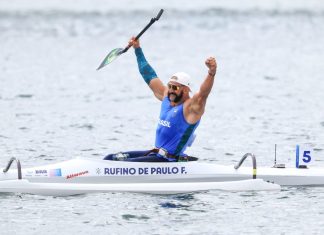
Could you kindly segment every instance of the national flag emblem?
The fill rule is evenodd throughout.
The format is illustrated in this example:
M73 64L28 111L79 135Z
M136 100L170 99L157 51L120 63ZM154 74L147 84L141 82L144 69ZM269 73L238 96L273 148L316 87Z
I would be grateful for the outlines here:
M51 169L49 172L49 176L51 177L58 176L62 176L62 175L60 167L59 169Z

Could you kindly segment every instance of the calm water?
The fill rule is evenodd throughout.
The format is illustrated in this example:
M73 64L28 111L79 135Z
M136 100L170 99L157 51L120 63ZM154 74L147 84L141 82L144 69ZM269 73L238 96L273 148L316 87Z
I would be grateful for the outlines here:
M185 71L192 75L195 91L207 72L204 61L207 56L214 55L218 62L218 72L214 88L209 98L205 114L198 130L195 145L187 152L199 157L200 161L233 164L246 152L254 152L260 165L273 165L274 144L278 144L277 155L280 162L293 166L295 144L306 144L314 149L312 166L324 166L324 112L322 106L324 98L324 3L320 1L258 1L249 0L242 6L239 1L174 2L170 0L152 4L148 1L65 1L59 0L43 1L1 0L0 5L0 157L3 166L12 155L22 160L23 167L57 162L78 156L91 157L98 159L109 153L124 150L152 148L159 105L138 74L135 58L132 50L99 72L95 70L107 53L113 48L125 46L130 36L136 35L161 8L165 9L163 16L142 38L141 43L146 56L164 82L176 71ZM285 187L279 192L236 193L212 192L173 196L160 196L122 193L89 195L61 198L4 194L0 195L0 234L72 233L89 234L100 232L110 234L324 234L324 228L324 188L295 188Z

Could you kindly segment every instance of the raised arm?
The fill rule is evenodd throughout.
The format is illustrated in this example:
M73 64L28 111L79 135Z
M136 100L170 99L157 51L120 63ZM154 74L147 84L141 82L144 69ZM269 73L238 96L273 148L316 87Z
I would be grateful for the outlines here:
M195 123L200 119L204 112L206 103L208 96L210 93L213 86L214 80L214 78L216 74L217 65L216 61L214 57L209 57L205 62L205 63L209 70L207 75L200 87L200 90L190 99L186 102L184 111L186 119L189 123Z
M129 40L129 45L133 46L134 47L138 65L139 71L141 74L144 80L148 85L153 92L156 98L160 100L162 100L164 96L166 88L158 77L156 73L149 63L147 61L140 46L139 41L132 37L130 41Z
M205 62L205 63L209 70L208 69L208 74L203 83L201 84L200 89L197 95L198 95L198 97L206 100L212 88L214 82L214 78L216 74L217 66L217 65L216 61L214 57L209 57Z

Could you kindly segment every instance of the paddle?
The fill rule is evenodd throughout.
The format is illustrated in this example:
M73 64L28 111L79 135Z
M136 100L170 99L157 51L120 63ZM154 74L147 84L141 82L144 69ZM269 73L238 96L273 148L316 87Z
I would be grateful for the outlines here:
M98 70L110 63L114 60L120 55L128 51L128 50L131 46L129 45L124 48L117 48L112 50L105 58L97 69ZM151 25L156 21L158 21L164 10L162 9L161 9L156 17L151 19L150 21L141 32L137 35L135 39L138 40Z

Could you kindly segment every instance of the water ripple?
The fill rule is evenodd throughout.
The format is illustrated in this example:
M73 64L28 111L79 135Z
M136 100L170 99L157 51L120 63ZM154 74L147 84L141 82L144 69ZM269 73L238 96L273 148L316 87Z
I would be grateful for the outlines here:
M186 208L190 207L190 206L182 204L170 202L163 202L165 203L161 203L160 206L164 208Z
M15 97L20 98L26 99L31 98L34 96L31 94L20 94Z
M122 217L124 220L129 220L127 221L135 219L140 220L149 220L150 218L150 217L143 215L139 216L137 215L127 214L123 214Z

